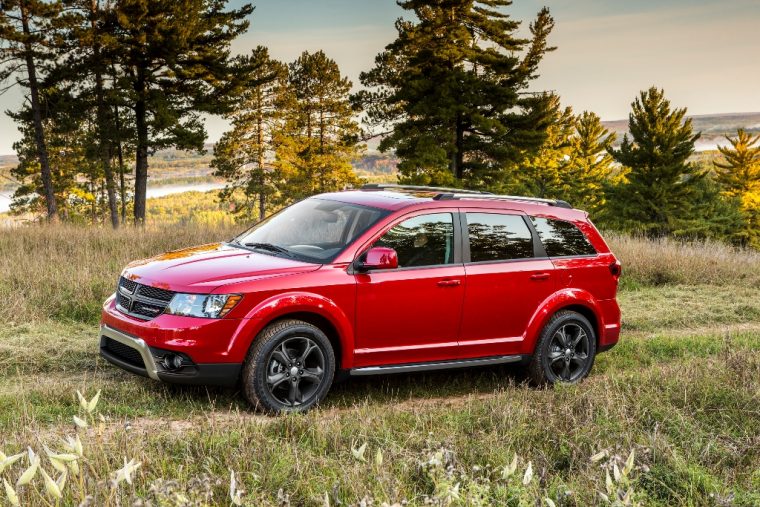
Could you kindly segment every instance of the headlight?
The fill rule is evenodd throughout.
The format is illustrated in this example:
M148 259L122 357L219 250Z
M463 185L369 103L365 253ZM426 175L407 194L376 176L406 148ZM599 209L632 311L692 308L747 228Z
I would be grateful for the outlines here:
M235 294L227 295L179 294L175 294L164 313L181 316L189 316L207 318L220 318L229 313L243 297Z

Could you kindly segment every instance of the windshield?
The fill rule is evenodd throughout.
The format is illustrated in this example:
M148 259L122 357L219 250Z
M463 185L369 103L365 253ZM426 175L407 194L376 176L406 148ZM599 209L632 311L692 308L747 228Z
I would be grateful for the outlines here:
M364 206L317 198L310 198L292 205L269 217L233 240L233 243L264 253L291 257L309 262L320 263L330 262L349 244L387 213L381 210Z

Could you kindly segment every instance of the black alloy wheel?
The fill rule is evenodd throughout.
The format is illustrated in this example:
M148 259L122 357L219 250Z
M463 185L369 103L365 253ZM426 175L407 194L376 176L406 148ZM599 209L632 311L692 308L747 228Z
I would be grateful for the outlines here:
M318 327L304 321L288 319L276 322L266 327L254 340L244 366L242 378L243 387L246 397L255 408L270 413L306 411L321 401L327 394L333 381L336 361L332 346L328 338Z
M537 341L534 353L528 366L528 373L531 380L537 385L559 383L575 383L587 376L593 365L596 352L596 337L593 327L586 317L574 311L560 311L553 316L544 327Z

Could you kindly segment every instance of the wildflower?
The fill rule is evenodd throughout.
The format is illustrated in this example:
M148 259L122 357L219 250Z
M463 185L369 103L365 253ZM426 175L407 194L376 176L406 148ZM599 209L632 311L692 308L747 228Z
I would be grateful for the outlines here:
M362 462L366 461L364 455L367 447L367 443L362 444L359 448L353 448L353 445L352 448L352 453L355 459Z
M77 416L73 416L73 420L76 426L80 428L86 428L88 427L88 423L84 420L80 418Z
M382 450L378 448L378 449L375 456L375 463L378 468L382 466L383 462L383 455Z
M243 491L237 489L237 484L235 476L234 471L230 470L230 490L229 488L230 499L233 504L237 506L242 506L242 498Z
M40 467L39 470L44 479L45 487L46 492L51 496L58 499L62 499L62 494L57 482L52 479L46 472L43 468Z
M600 461L601 459L605 458L608 454L606 450L604 450L595 454L591 457L591 461L594 462Z
M533 475L532 462L529 462L524 475L523 480L523 485L527 485L531 482Z
M6 495L10 504L14 507L19 507L20 505L19 499L15 491L12 486L8 483L6 479L3 479Z
M14 455L10 456L6 456L5 454L0 451L0 473L4 472L4 469L11 465L20 459L24 456L24 452Z
M120 469L115 472L116 476L115 481L116 485L124 481L131 485L132 483L132 475L141 465L141 463L137 462L132 458L128 463L125 456L124 461L124 466Z
M39 458L29 447L28 454L30 465L22 474L16 483L16 487L28 484L35 476L39 467Z
M512 462L508 465L504 466L502 470L502 479L506 480L515 472L517 468L518 458L517 454L515 452Z
M74 437L67 437L63 442L64 447L68 452L74 453L80 457L84 456L83 455L83 448L82 443L78 435Z

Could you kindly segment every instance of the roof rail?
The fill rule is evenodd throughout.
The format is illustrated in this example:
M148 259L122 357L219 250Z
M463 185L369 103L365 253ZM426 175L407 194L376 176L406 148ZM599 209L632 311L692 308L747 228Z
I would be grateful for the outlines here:
M482 195L484 196L495 195L490 192L464 189L447 187L440 187L413 185L393 184L380 184L375 183L371 184L364 184L359 190L402 190L419 191L434 192L451 194Z
M467 193L457 192L459 193L442 193L437 195L434 199L439 200L450 200L466 198L469 199L483 199L502 200L517 201L532 202L570 209L574 209L567 201L555 199L548 199L524 196L505 195L495 194L486 194L474 195Z
M432 199L439 200L474 199L485 199L518 201L538 203L570 209L574 208L569 203L563 200L538 198L534 197L494 194L490 192L446 187L440 187L413 185L391 184L376 184L364 184L360 189L372 191L385 190L400 190L433 192L437 193Z

